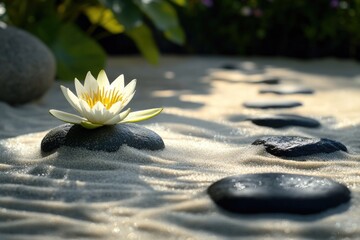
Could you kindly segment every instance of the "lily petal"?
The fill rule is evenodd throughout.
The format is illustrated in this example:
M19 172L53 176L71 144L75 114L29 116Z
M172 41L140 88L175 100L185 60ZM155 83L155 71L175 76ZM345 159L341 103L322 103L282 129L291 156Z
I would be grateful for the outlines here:
M82 110L81 115L87 119L89 119L89 116L91 119L92 111L87 102L81 99L78 99L81 101L79 101L81 109Z
M120 122L122 123L137 122L146 120L156 116L156 115L160 114L163 109L164 108L152 108L154 109L149 109L133 112L132 112L122 121Z
M89 71L86 76L85 78L84 87L87 93L96 92L97 92L98 88L98 84L96 80L93 75L92 75L90 71Z
M111 106L111 107L108 111L115 115L116 113L116 115L119 114L125 105L122 104L124 103L120 101L118 102L117 102Z
M115 89L119 92L123 92L124 90L124 75L122 74L119 76L111 83L110 88L114 88Z
M53 109L52 109L48 111L50 112L50 114L62 121L74 124L79 124L86 119L83 118L79 116L65 112Z
M89 129L93 129L104 126L101 124L95 124L88 121L83 121L79 124L85 128Z
M98 83L100 89L101 89L105 88L109 86L109 81L107 76L104 70L101 70L98 75L97 79L97 83Z
M125 86L127 87L125 87L123 92L123 96L125 99L129 97L132 93L133 94L134 91L136 87L136 79L133 79L130 83Z
M117 115L112 118L104 123L104 125L111 125L119 123L122 120L128 116L131 110L129 107L128 109Z
M75 80L75 87L77 96L80 97L85 93L86 93L86 91L84 87L76 77Z
M91 111L92 111L91 114L88 119L90 122L98 124L102 124L115 116L115 114L108 111L105 107L101 102L97 102Z
M136 91L134 91L131 95L124 99L122 104L124 108L129 102L130 102L135 94Z
M63 94L72 107L78 111L80 114L81 112L81 108L80 106L78 97L74 94L67 88L63 86L61 86L61 91L62 89Z

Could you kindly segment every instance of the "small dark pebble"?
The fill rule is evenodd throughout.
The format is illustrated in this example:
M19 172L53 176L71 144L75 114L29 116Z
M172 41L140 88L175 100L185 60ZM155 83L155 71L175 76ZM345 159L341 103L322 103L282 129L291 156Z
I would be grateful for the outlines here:
M313 94L314 92L315 91L309 88L298 86L280 86L276 87L262 89L258 92L262 94L267 93L271 93L280 95L297 94Z
M289 114L276 114L278 115L264 116L252 117L247 120L249 120L253 123L259 126L262 126L274 128L281 128L293 126L297 126L309 128L316 128L320 126L320 124L317 120L310 118Z
M235 64L227 63L225 65L224 63L221 67L222 69L233 70L238 69L238 68Z
M245 102L243 105L248 108L264 109L277 108L290 108L297 107L302 105L303 104L297 101L293 101L279 100L280 101L274 100L264 100L262 101L255 101Z
M124 144L138 149L157 150L164 149L165 145L161 137L154 132L140 125L128 123L129 124L119 124L111 126L105 126L95 129L86 129L79 125L65 124L51 130L43 139L41 143L41 150L46 153L51 152L62 146L77 147L84 148L90 150L112 152L116 151Z
M264 84L273 85L278 84L280 83L280 79L276 78L268 78L270 79L265 79L250 81L245 81L246 83L255 84Z
M342 151L347 152L347 148L342 143L332 140L324 138L311 138L296 136L268 136L270 137L265 137L255 140L251 145L264 145L267 152L273 155L280 157L295 157L304 156L321 153L331 153L337 151Z
M261 173L259 174L250 174L227 177L212 184L207 191L213 201L220 207L228 211L235 213L251 214L258 213L277 213L312 214L321 212L338 206L349 201L351 197L349 189L344 185L327 178L323 178L303 175L279 173Z

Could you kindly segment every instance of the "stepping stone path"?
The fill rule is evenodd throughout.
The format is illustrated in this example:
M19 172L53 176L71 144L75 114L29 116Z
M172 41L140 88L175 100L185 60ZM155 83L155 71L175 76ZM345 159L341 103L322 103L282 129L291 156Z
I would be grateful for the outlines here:
M316 128L320 126L320 124L317 120L310 118L289 114L279 114L277 115L273 115L254 117L247 119L249 120L253 123L257 125L262 126L274 128L282 128L292 126L297 126L309 128Z
M313 94L314 92L312 89L300 86L280 86L276 87L262 89L258 92L262 94L268 93L271 93L280 95L297 94Z
M231 212L248 214L255 213L285 213L308 214L318 213L350 201L350 191L346 186L326 178L314 177L304 175L300 175L280 173L262 173L260 174L251 174L228 177L214 183L208 189L208 193L213 201L220 207ZM267 136L254 141L251 145L263 145L268 153L280 157L298 157L321 153L330 153L338 151L342 151L347 152L347 148L342 143L332 140L324 138L310 138L295 136ZM279 128L291 126L298 126L312 128L320 127L320 123L314 119L288 114L278 114L278 115L247 118L257 125L275 128ZM259 101L245 102L243 105L248 108L268 109L269 108L289 108L303 105L296 101L272 101ZM291 94L314 94L313 90L309 88L298 86L285 86L270 87L259 90L260 94L272 93L280 95Z
M247 214L256 213L282 213L309 214L318 213L338 206L349 201L351 197L349 189L345 186L339 183L326 178L315 177L302 175L279 173L263 173L259 174L250 174L228 177L214 183L208 188L208 193L213 201L220 207L230 212Z
M331 153L337 151L342 151L347 152L347 148L342 143L332 140L324 138L310 138L295 136L271 136L269 137L265 137L255 140L251 145L263 145L266 151L271 154L280 157L297 157L304 156L321 153Z
M264 109L279 108L291 108L301 106L303 104L297 101L276 100L263 100L261 101L253 101L245 102L243 105L248 108Z
M165 145L161 137L153 131L139 125L129 123L127 124L119 124L112 126L105 126L95 129L86 129L79 125L65 124L51 130L43 139L41 143L41 150L46 153L51 152L62 146L77 147L84 148L90 150L112 152L116 151L124 144L138 149L155 150L159 150L164 149Z

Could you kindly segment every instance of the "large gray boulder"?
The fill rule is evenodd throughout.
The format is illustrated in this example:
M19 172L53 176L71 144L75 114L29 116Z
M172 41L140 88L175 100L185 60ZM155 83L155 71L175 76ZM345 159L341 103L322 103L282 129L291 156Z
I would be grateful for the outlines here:
M13 104L19 104L28 102L40 98L50 87L54 81L56 70L56 64L54 56L46 46L38 39L32 35L22 30L13 27L0 24L0 101L4 101Z

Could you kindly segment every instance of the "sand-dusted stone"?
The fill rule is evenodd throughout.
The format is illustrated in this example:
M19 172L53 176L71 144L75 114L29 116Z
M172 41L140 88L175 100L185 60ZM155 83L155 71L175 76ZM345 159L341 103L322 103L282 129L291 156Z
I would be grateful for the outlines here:
M309 214L318 213L350 201L351 193L347 187L330 179L303 175L279 173L261 173L259 174L250 174L227 177L212 184L208 189L208 193L213 201L220 207L231 212L248 214L257 213L282 213Z
M50 87L54 81L56 72L55 59L53 55L47 47L38 39L32 35L22 30L13 27L0 25L0 81L0 101L4 101L11 104L19 104L28 102L40 98Z
M313 94L314 92L314 90L306 87L300 86L288 86L284 85L284 86L271 87L262 89L259 90L259 93L263 94L267 93L271 93L280 95L299 94Z
M41 150L46 153L51 152L62 146L77 147L84 148L89 150L113 152L118 150L123 144L139 149L156 150L164 149L165 145L161 137L154 132L140 125L128 123L129 124L119 124L111 126L106 126L90 130L86 129L79 125L65 124L59 126L51 130L43 139L41 143Z
M248 108L264 109L279 108L292 108L297 107L302 105L303 104L297 101L278 100L262 100L260 101L249 101L244 103L243 106L247 107Z
M254 141L251 145L261 145L265 146L265 150L269 153L276 156L283 157L295 157L311 155L321 153L331 153L337 151L342 151L347 152L347 148L342 143L332 140L324 138L311 138L296 136L269 136L267 137L263 137Z
M259 126L262 126L274 128L281 128L293 126L297 126L309 128L316 128L320 126L320 122L314 119L290 114L278 114L276 115L258 116L249 118L250 121L255 124Z

